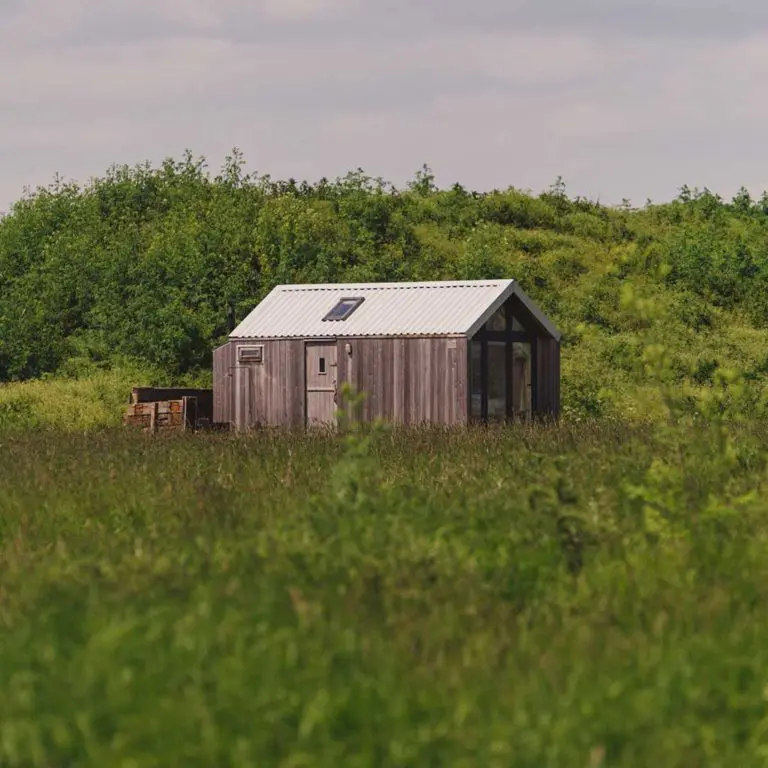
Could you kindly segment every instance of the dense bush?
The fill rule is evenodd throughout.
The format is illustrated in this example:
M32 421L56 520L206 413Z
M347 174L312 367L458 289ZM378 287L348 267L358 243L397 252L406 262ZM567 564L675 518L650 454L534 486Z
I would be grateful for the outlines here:
M657 310L648 321L662 341L680 352L683 369L692 371L713 342L724 348L715 355L724 364L754 371L765 350L751 348L752 330L768 323L768 204L751 200L744 190L729 204L709 192L683 188L678 199L666 205L610 208L582 199L570 200L561 180L538 196L510 188L479 195L460 186L438 190L427 167L402 191L359 170L335 181L299 182L245 174L243 158L235 150L219 174L211 176L204 162L188 153L179 161L169 159L160 166L116 167L83 187L58 181L20 200L0 223L0 380L25 379L64 369L72 358L110 365L128 358L171 377L209 367L212 347L278 282L515 277L565 331L564 368L572 388L571 403L584 403L585 414L597 408L588 388L622 385L629 393L637 383L622 362L616 372L601 367L613 335L628 330L618 314L622 286L630 285L656 302ZM714 326L728 329L729 341L711 339ZM577 372L592 369L590 383Z

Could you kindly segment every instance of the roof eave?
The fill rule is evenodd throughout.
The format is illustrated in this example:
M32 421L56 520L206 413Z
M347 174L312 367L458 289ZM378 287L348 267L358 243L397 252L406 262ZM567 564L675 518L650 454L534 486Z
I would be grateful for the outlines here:
M257 341L298 340L337 339L359 339L438 338L450 338L455 339L468 338L468 334L461 332L421 332L393 333L347 333L314 335L310 334L268 335L239 335L231 334L227 337L228 342Z

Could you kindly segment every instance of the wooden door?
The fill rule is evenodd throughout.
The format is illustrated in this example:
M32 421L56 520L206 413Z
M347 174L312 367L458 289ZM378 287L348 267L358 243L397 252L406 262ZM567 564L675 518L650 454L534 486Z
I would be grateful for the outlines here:
M307 343L305 347L306 379L306 422L308 426L328 426L336 424L337 394L337 350L336 343Z

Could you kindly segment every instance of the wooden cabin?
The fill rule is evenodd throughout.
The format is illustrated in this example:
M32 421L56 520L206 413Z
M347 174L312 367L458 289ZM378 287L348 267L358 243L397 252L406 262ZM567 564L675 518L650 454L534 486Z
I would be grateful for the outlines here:
M357 416L366 422L378 419L401 424L463 425L476 421L488 422L558 416L560 404L560 332L514 280L498 280L352 284L282 285L275 288L232 332L227 343L215 350L213 363L214 421L240 430L265 426L297 427L334 424L340 406L340 389L346 383L364 397Z

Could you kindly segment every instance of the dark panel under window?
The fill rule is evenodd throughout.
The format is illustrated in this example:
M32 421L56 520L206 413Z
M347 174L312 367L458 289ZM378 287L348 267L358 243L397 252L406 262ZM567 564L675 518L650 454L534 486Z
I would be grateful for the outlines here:
M361 296L357 298L346 298L342 299L327 313L323 319L325 321L342 321L347 319L364 300Z

